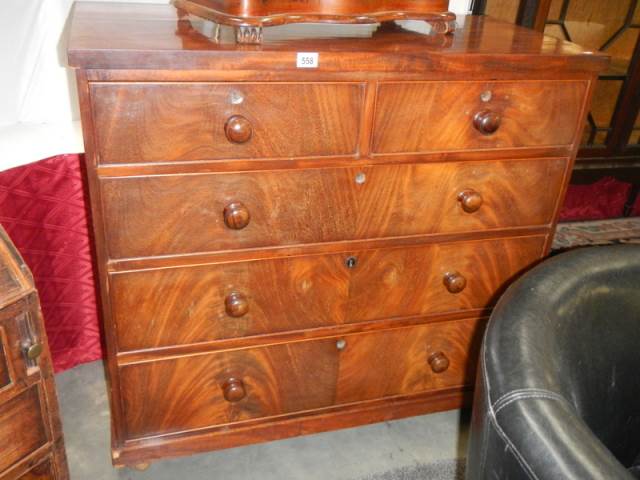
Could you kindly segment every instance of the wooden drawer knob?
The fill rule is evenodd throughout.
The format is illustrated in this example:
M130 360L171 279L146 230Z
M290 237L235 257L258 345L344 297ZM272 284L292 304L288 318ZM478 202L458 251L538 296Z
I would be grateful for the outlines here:
M453 294L457 294L463 291L467 285L467 281L465 277L457 271L453 271L445 274L443 278L443 282L448 291Z
M242 294L237 292L233 292L225 298L225 310L228 316L238 318L243 316L248 313L249 308L249 304L247 298Z
M225 125L225 135L230 142L240 144L248 142L251 139L253 130L250 121L241 115L234 115L228 119Z
M474 126L478 131L484 135L491 135L495 133L499 128L501 123L501 116L498 114L489 110L483 110L475 114L473 121Z
M468 213L473 213L479 210L483 203L483 199L482 195L478 192L470 189L462 191L458 195L458 199L464 211Z
M233 202L225 207L223 212L224 222L227 227L231 229L238 230L245 228L250 223L250 213L247 207L240 202Z
M428 362L433 372L437 374L445 372L448 368L450 363L448 358L443 352L439 351L440 352L436 352L429 356Z
M243 381L239 379L234 378L230 378L222 386L224 398L229 402L234 403L239 401L246 397L246 390Z

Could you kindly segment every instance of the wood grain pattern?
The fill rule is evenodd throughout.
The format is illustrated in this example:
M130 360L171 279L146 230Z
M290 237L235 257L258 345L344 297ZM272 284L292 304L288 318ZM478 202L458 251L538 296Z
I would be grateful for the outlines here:
M238 262L215 265L136 272L112 275L109 279L114 308L113 312L120 351L202 342L217 339L302 329L344 322L350 274L344 265L344 255L328 255L247 262ZM248 299L248 313L238 318L232 318L226 311L225 299L233 292L240 292Z
M540 257L546 236L348 252L337 254L230 263L113 274L110 279L119 351L127 351L198 343L221 339L290 331L396 317L438 314L488 308L507 284ZM233 292L242 292L248 302L248 312L237 319L226 311L225 299ZM469 279L465 291L454 295L447 291L442 279L450 271L458 271ZM347 257L357 258L357 265L352 269L345 267Z
M355 83L279 84L218 84L210 83L170 84L98 84L91 84L90 93L92 98L94 121L101 126L96 131L100 163L123 163L188 161L241 158L285 158L356 154L358 131L363 98L363 86ZM233 116L242 116L251 124L252 134L244 143L230 142L225 132L225 124Z
M48 440L44 417L41 406L39 387L36 385L17 395L9 401L3 404L0 410L0 445L4 445L0 457L0 473L35 450L47 444Z
M107 179L101 181L106 228L111 233L106 240L110 257L114 259L259 247L439 233L459 233L480 230L550 224L566 163L565 159L439 164L386 165L358 168L292 170L230 174L142 177ZM251 223L242 230L229 229L224 225L223 212L226 205L240 200L251 213ZM459 204L458 193L471 188L483 195L483 205L476 213L466 213ZM366 183L358 184L355 177L364 173Z
M457 386L472 385L475 375L477 354L482 338L484 323L479 321L458 321L390 331L349 336L345 337L347 345L341 354L339 377L335 403L347 403L398 395L405 395ZM443 373L434 373L428 361L430 356L437 352L444 352L450 363L448 368Z
M28 471L16 478L16 480L54 480L56 479L54 467L51 459L46 459L45 461L40 463L32 468Z
M428 390L469 384L473 381L474 359L483 323L476 321L459 321L450 323L347 336L345 349L339 350L335 344L341 337L195 356L125 367L121 369L128 438L137 438L240 422L251 419L319 409L341 404L388 396L407 395ZM247 397L232 404L224 399L222 385L231 377L243 379ZM435 350L446 351L452 366L443 374L433 374L426 357ZM143 390L137 387L142 383L147 387ZM362 368L362 364L376 367Z
M334 340L325 340L287 344L264 348L240 350L203 356L184 357L178 359L121 368L122 396L124 407L127 438L133 438L238 422L253 418L270 416L304 410L318 409L333 404L339 360ZM243 379L246 390L246 397L242 402L232 403L225 400L222 386L231 378ZM138 387L143 383L147 386L144 390Z
M510 283L526 269L532 266L542 256L545 236L505 239L462 243L439 244L428 246L382 250L370 250L358 254L358 267L354 270L350 285L347 319L351 322L364 321L394 317L433 314L491 307ZM458 272L466 277L467 285L463 291L454 294L447 291L443 280L448 272Z
M227 71L237 81L249 72L273 80L287 72L295 72L296 79L315 80L317 75L328 72L364 77L363 73L393 72L398 79L412 72L434 77L466 79L470 76L489 78L510 76L555 78L572 73L581 76L598 72L608 65L608 57L555 37L547 37L515 25L481 17L467 17L462 28L446 43L437 35L431 36L405 30L378 30L361 34L347 26L337 29L331 38L317 38L317 32L304 25L266 34L260 49L237 45L232 31L219 41L201 33L171 5L131 5L121 9L102 3L79 2L75 6L69 41L69 65L86 69L141 70ZM300 51L323 53L318 72L302 72L296 66L296 55Z
M488 149L536 146L567 145L573 143L579 125L578 121L587 87L586 82L485 82L382 83L379 87L373 141L373 153L425 152L444 150L473 149ZM474 126L474 116L481 111L496 112L501 118L500 127L491 135L482 134ZM484 102L481 97L484 92L490 92L490 100Z
M212 37L184 13L165 5L109 5L79 2L75 7L69 50L70 64L80 67L78 78L107 343L113 428L112 459L121 465L403 417L469 404L474 360L485 316L505 283L546 253L577 149L577 131L588 109L591 83L608 62L607 57L563 41L490 19L469 17L456 35L425 35L392 25L376 28L339 26L331 35L309 24L265 29L261 47L237 46L233 27L221 26ZM297 69L296 53L318 51L320 62L316 69Z

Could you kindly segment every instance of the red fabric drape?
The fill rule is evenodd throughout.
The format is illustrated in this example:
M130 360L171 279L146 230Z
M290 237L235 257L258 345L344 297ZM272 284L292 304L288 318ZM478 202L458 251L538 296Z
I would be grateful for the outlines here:
M619 181L612 177L605 177L595 183L587 185L570 185L565 202L560 214L560 221L578 221L595 220L622 217L624 213L624 207L629 197L632 185L628 183Z
M92 259L89 238L87 204L81 168L82 155L71 154L57 156L34 163L0 172L0 220L33 273L39 293L55 370L59 371L70 368L78 364L98 359L102 357Z
M640 193L637 197L632 210L631 215L632 216L640 216Z

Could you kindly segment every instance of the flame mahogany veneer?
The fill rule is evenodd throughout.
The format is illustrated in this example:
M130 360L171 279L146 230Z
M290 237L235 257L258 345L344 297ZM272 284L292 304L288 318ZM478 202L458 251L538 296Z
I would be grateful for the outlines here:
M597 75L608 59L569 43L489 19L467 17L453 35L426 35L388 25L363 31L349 26L335 27L334 38L311 38L308 24L267 28L262 46L237 46L232 27L222 26L215 37L204 36L200 23L171 6L94 4L76 3L68 57L77 70L107 346L113 428L112 449L114 465L145 463L152 460L460 407L468 404L474 379L476 354L490 309L507 284L547 254ZM318 53L317 68L298 68L297 52Z

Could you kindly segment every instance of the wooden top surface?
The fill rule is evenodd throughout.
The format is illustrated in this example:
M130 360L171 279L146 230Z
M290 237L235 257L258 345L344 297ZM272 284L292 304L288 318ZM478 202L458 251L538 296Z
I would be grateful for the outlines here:
M211 39L213 24L185 14L170 5L126 4L91 2L78 2L74 8L68 50L70 66L91 69L263 69L296 70L296 52L320 52L320 67L315 71L431 71L435 69L460 72L475 68L494 70L508 69L518 64L529 69L561 71L594 72L601 70L608 64L608 56L586 50L577 45L504 22L485 17L458 17L459 29L452 35L431 35L396 27L300 24L265 28L263 45L237 45L232 27L221 27L219 42ZM425 22L414 22L415 27L425 29Z

